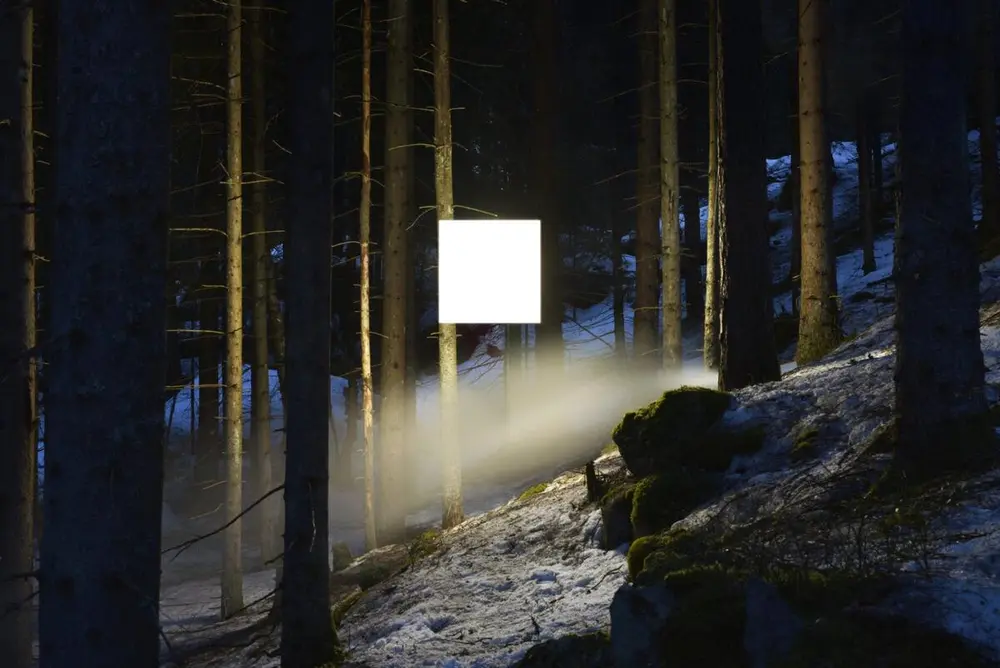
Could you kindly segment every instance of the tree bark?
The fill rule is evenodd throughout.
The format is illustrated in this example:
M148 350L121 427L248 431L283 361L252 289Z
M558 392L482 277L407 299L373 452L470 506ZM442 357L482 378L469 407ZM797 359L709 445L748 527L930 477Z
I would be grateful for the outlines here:
M955 428L965 429L986 413L984 363L980 343L979 300L979 273L975 232L970 203L963 42L968 6L959 3L944 11L934 0L908 0L902 7L902 94L900 112L900 171L902 176L895 256L897 356L895 378L895 408L898 420L899 455L905 467L915 471L937 471L957 454L946 445L964 446L955 436Z
M620 363L627 359L627 340L625 324L625 305L626 279L624 266L622 241L623 231L617 215L612 215L611 233L613 293L613 325L615 354Z
M41 545L39 636L40 665L52 668L90 666L153 666L159 664L160 646L158 608L160 586L164 419L167 236L170 174L170 5L136 0L111 3L61 3L58 18L57 224L52 253L52 338L47 376L44 516L47 527Z
M799 62L799 130L800 140L801 254L799 327L796 361L801 365L817 360L836 347L840 338L835 299L835 275L831 275L833 249L830 242L832 229L829 169L827 163L831 152L826 137L823 101L823 23L826 4L825 0L799 0L798 46Z
M802 233L802 216L801 177L800 173L801 161L799 125L799 116L796 112L793 121L793 131L789 186L791 190L791 219L790 263L788 280L791 288L791 314L797 317L800 311L801 283ZM796 88L798 84L796 76Z
M994 0L979 0L979 9L977 37L978 63L978 110L980 131L979 143L982 171L982 218L980 224L980 233L983 238L993 238L1000 232L1000 167L997 160L998 147L996 121L997 112L996 95L996 86L995 41L994 36L996 16Z
M704 296L701 278L700 249L701 244L700 217L700 199L697 191L693 186L682 191L681 197L685 223L683 242L684 254L687 260L682 266L682 275L685 287L685 299L686 317L691 321L702 322L704 315Z
M741 0L720 0L719 22L722 34L719 56L723 84L719 91L723 115L721 123L719 185L722 195L724 223L720 226L721 307L720 366L719 384L721 390L733 390L753 384L776 380L781 376L774 347L768 236L766 227L768 212L764 133L763 82L762 56L763 52L762 18L759 5Z
M862 270L865 275L875 271L874 238L874 204L872 198L872 172L875 166L874 153L870 144L871 134L868 127L869 118L868 99L870 94L863 94L858 104L856 127L856 135L858 163L859 195L859 207L861 224L863 259Z
M285 263L289 287L286 302L287 346L286 419L285 521L281 621L281 665L285 668L309 668L336 660L338 641L331 619L329 584L329 461L328 438L330 375L331 257L333 206L333 161L334 5L326 0L289 0L286 19L289 149L292 156L287 174Z
M649 364L649 357L657 352L657 317L660 275L658 257L661 250L660 238L658 197L659 193L658 135L657 84L657 0L640 0L638 29L639 69L640 84L639 93L637 196L637 211L635 249L636 264L633 327L633 355Z
M660 148L660 217L662 229L661 239L662 327L662 364L666 370L678 369L682 362L681 305L681 251L679 221L679 170L677 102L677 32L675 0L658 0L659 91L660 105L659 126Z
M708 0L708 105L709 121L707 218L706 225L706 266L703 335L703 354L704 364L707 369L717 369L720 361L719 333L719 240L720 218L722 214L718 183L719 171L719 139L721 110L719 93L722 74L718 58L721 35L718 23L719 0Z
M266 3L259 0L250 22L251 32L250 40L252 67L253 159L253 209L251 221L253 260L253 307L254 363L251 392L252 400L253 441L257 495L262 496L270 491L274 485L270 404L268 302L268 269L270 246L267 241L266 160L266 108L264 26ZM262 564L266 565L278 556L277 505L273 497L261 503L259 537Z
M242 0L230 0L227 4L227 84L226 281L227 286L226 323L227 357L225 367L224 392L225 408L224 425L226 449L226 486L224 546L221 591L221 615L224 620L236 614L244 608L242 588L242 519L237 519L242 511L242 484L243 342L242 183Z
M33 617L31 601L33 584L26 574L33 570L34 556L33 515L36 485L36 361L31 351L35 345L35 164L33 134L33 9L30 3L0 13L0 67L5 83L0 94L0 117L9 121L0 125L0 213L0 323L0 366L0 488L0 611L0 653L9 668L30 668L32 664Z
M381 379L382 396L380 425L382 494L379 500L379 533L387 543L401 542L404 537L407 501L402 491L406 489L406 455L405 446L407 389L406 385L408 320L407 315L407 291L409 259L407 232L410 208L408 180L411 167L411 122L409 85L412 69L412 32L409 0L389 0L386 109L386 139L385 226L383 255L385 272L383 304Z
M439 327L439 361L443 474L443 528L448 529L460 524L464 518L462 492L462 466L459 436L458 409L457 337L455 324L442 323ZM434 0L434 36L435 150L435 189L438 221L454 219L450 68L450 50L448 0Z
M364 513L366 548L370 551L377 547L375 507L376 487L371 338L371 265L370 248L371 226L371 174L370 151L371 117L371 94L370 90L372 37L371 14L371 0L362 0L362 66L361 87L362 91L361 184L361 197L359 214L360 270L360 331L363 433L365 470Z
M208 497L218 498L208 491L218 477L221 417L220 356L220 316L221 304L217 286L220 281L219 261L217 257L216 239L213 235L202 239L203 249L202 254L208 257L202 263L200 274L202 283L198 304L200 339L198 362L198 410L195 461L194 466L194 492L199 501L199 510L207 511Z

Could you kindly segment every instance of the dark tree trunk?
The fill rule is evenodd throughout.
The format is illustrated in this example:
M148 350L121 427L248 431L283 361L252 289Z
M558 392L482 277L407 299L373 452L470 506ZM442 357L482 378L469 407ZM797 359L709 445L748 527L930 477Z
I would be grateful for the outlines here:
M333 3L323 0L292 0L287 5L289 151L293 157L289 162L286 191L287 221L286 261L288 289L286 298L287 382L282 388L287 397L286 438L284 564L282 590L281 664L286 668L308 668L334 661L338 643L330 615L329 586L328 488L329 478L328 433L330 376L331 255L333 207L333 84L334 80Z
M798 114L793 118L793 135L789 181L786 187L790 189L791 201L791 229L789 281L791 286L791 314L797 317L799 313L802 239L801 228L801 184L800 165L801 161L799 131L798 126Z
M759 4L742 0L721 0L719 21L722 34L720 59L723 70L722 102L723 108L720 181L725 219L720 231L721 263L721 360L719 382L721 390L731 390L781 377L774 346L768 235L766 225L768 217L767 176L765 158L762 55L763 51L762 18Z
M899 452L905 466L915 471L934 470L956 455L949 446L961 447L955 431L958 422L972 423L987 410L984 395L984 361L980 346L979 299L979 275L975 231L970 204L965 94L966 66L963 45L968 6L958 3L944 12L935 0L907 0L902 9L903 70L900 115L900 171L902 177L895 257L897 354L895 381L895 407L898 419Z
M859 189L859 201L860 223L862 238L863 260L862 270L866 274L875 271L874 240L874 203L872 197L872 173L875 165L873 149L870 143L871 133L868 128L868 123L870 118L867 101L867 95L863 95L858 104L856 130Z
M160 649L157 603L159 599L164 425L166 267L170 152L169 57L170 4L136 0L113 3L62 3L59 9L57 219L52 256L52 330L60 333L51 349L46 429L45 532L41 548L40 665L77 668L158 665Z
M683 277L685 289L686 319L690 322L701 322L704 315L704 288L701 278L700 251L701 243L700 200L698 192L693 188L695 184L691 183L681 191L683 213L685 222L684 233L684 246Z

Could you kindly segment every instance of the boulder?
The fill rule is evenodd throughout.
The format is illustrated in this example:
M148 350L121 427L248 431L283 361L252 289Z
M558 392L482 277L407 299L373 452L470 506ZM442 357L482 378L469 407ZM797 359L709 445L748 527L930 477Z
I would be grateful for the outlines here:
M626 584L619 588L613 598L610 609L611 625L611 652L614 666L622 668L664 665L664 647L662 635L675 606L674 594L663 584L641 587Z
M804 622L782 597L774 585L757 578L750 578L745 585L746 607L746 617L743 644L749 660L749 668L765 668L778 664L789 656L804 627Z
M545 641L529 649L521 659L515 664L515 668L606 668L612 664L610 644L607 634L598 632L581 635L570 635Z

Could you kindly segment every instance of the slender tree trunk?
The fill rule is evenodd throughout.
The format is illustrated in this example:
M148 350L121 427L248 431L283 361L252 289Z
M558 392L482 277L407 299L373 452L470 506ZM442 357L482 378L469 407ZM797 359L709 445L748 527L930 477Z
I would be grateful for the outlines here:
M719 91L721 87L722 73L719 63L719 45L721 37L718 22L719 0L708 0L708 97L709 129L708 162L708 187L706 233L706 266L703 338L703 355L705 367L709 369L718 369L720 356L719 341L719 241L720 218L722 213L718 183L719 173L719 140L721 111Z
M0 67L5 83L0 94L0 117L9 121L0 125L0 308L0 363L5 367L0 373L0 546L0 644L0 654L9 668L29 668L33 662L32 581L25 575L33 570L34 554L33 521L36 474L35 409L35 357L31 351L35 344L35 214L32 53L34 12L29 2L19 8L0 12Z
M996 121L997 112L996 95L996 84L995 43L994 36L996 16L994 0L978 0L979 10L977 35L978 61L979 143L982 171L982 217L980 225L981 238L991 238L1000 234L1000 167L997 160L998 147Z
M830 274L832 247L830 243L831 219L829 214L830 186L828 165L829 147L826 138L823 103L823 68L822 27L826 3L822 0L799 0L799 126L801 159L800 176L802 253L801 258L801 299L796 360L801 365L820 359L837 345L840 337L835 302L829 290L836 280Z
M800 309L801 283L802 236L801 160L799 125L799 116L796 112L793 119L793 131L789 186L791 190L791 229L789 279L791 294L791 314L798 317ZM796 76L796 90L798 85Z
M883 177L884 172L882 136L881 129L881 99L876 91L870 98L869 119L868 126L871 134L869 140L873 155L872 182L872 196L874 212L873 221L876 226L881 226L884 215L884 200Z
M287 384L282 387L287 394L284 558L281 645L282 668L308 668L334 662L339 644L330 615L329 564L329 449L328 439L330 372L331 257L333 206L333 160L334 4L323 0L291 0L287 4L288 84L289 149L293 158L289 163L286 191L286 275L290 288L287 292Z
M682 191L681 200L685 223L683 241L684 255L687 259L682 265L682 274L685 287L685 299L686 317L691 321L703 322L704 296L701 281L701 266L699 261L701 240L700 223L700 200L697 190L692 186Z
M265 178L266 168L265 157L267 116L266 111L264 28L266 4L259 1L250 22L251 34L253 129L253 209L251 221L253 260L253 311L252 318L255 350L251 392L252 400L253 440L257 492L259 496L266 494L274 486L272 468L269 363L268 296L268 267L270 247L266 237L266 199ZM259 539L262 563L266 565L276 558L278 553L277 506L272 497L262 503L260 512Z
M615 354L620 363L628 359L625 323L625 272L623 258L622 238L623 234L618 215L612 214L611 232L613 295L613 325Z
M464 518L462 492L462 465L458 423L457 337L455 324L442 323L439 327L439 349L442 459L443 463L443 528L448 529L460 524ZM450 49L448 0L434 0L434 35L435 149L435 186L438 220L451 220L454 216L450 68Z
M216 242L214 235L202 239L205 249L201 252L208 257L202 261L201 277L202 285L198 302L200 341L198 361L198 411L194 477L195 494L199 499L199 508L208 502L210 486L217 480L219 456L221 416L219 360L220 362L220 300L216 286L220 281Z
M156 666L160 658L159 600L163 465L167 251L170 163L170 5L124 0L116 3L60 3L58 25L57 231L52 250L52 331L68 334L53 339L47 372L44 516L47 528L41 546L39 637L40 665L50 668L89 666Z
M564 361L564 345L562 328L565 312L562 285L563 258L560 249L561 217L560 194L562 185L558 158L561 147L557 97L559 89L559 76L556 50L559 30L555 14L556 0L533 0L533 15L534 98L535 116L531 125L534 133L534 160L535 172L533 176L534 204L541 217L542 281L542 319L536 329L538 336L535 347L545 355L547 364L555 371Z
M408 181L411 168L411 149L409 80L412 72L410 8L409 0L391 0L389 4L386 109L385 228L383 250L385 274L383 304L381 379L382 396L380 425L382 494L379 500L379 533L387 543L401 542L405 532L406 506L406 461L405 446L407 389L406 385L408 320L407 315L407 291L409 259L407 236L410 209Z
M908 0L902 7L902 95L900 111L900 167L902 178L895 255L897 353L895 379L895 408L898 420L899 455L905 468L916 474L939 471L956 459L956 452L946 444L963 447L971 428L986 411L984 365L979 332L979 274L975 232L970 203L966 121L963 37L970 6L958 3L945 12L933 0ZM993 430L984 424L982 436Z
M370 251L371 175L370 152L371 112L370 82L371 70L371 0L362 0L362 152L360 223L360 315L362 407L365 471L365 488L364 495L366 548L371 551L377 547L375 504L375 458L371 345L371 266Z
M265 269L267 297L267 318L270 349L273 353L278 381L278 388L281 404L281 420L284 427L288 415L286 390L285 357L286 344L284 319L277 293L275 270L273 259L268 252L265 256ZM276 555L275 592L270 613L271 618L277 618L283 606L283 558L281 550L283 546L280 538L284 532L284 507L280 499L275 499L275 526L274 530ZM271 448L271 462L272 478L275 484L284 484L285 476L285 460L286 430L282 429L279 448Z
M769 246L766 226L768 217L767 180L765 157L763 98L759 95L763 84L763 31L760 5L742 0L720 0L719 22L722 34L719 56L723 84L719 91L724 114L721 122L719 187L722 194L724 223L720 226L721 308L721 330L720 389L730 390L781 378L774 347L770 268L768 258Z
M227 72L227 141L226 274L227 292L226 331L227 353L224 395L225 401L226 483L225 521L228 525L224 533L221 616L224 620L236 614L244 608L242 588L242 519L237 519L242 511L242 462L243 335L242 190L242 0L230 0L227 5Z
M345 411L347 423L345 431L345 451L341 453L341 459L338 463L338 478L342 470L345 475L344 481L353 484L353 455L357 451L358 431L358 419L360 414L359 389L359 376L352 372L348 377L345 398Z
M636 264L633 327L633 354L638 359L653 355L657 349L657 313L659 298L659 281L660 275L658 257L661 250L659 227L659 205L658 149L657 70L657 0L640 0L638 29L640 86L639 93L637 196L637 213L635 247Z
M678 369L682 362L681 305L681 251L679 221L679 170L677 102L677 33L675 0L658 0L659 74L660 120L660 216L662 229L661 256L662 310L662 363L666 370Z
M873 151L869 142L871 134L867 126L869 117L867 100L868 93L862 95L858 104L856 128L856 138L858 162L859 196L859 209L861 216L861 224L863 259L862 269L864 274L872 273L876 268L874 250L874 208L872 198L872 171L874 166Z

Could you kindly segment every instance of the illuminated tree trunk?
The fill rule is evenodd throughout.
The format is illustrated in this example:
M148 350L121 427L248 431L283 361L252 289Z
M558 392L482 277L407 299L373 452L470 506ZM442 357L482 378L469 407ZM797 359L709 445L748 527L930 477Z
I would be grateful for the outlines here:
M799 328L796 361L802 365L823 357L838 344L840 338L835 297L836 279L831 273L833 248L830 242L832 221L830 215L830 171L827 166L829 147L826 137L823 103L823 68L822 27L826 3L822 0L799 0L799 105L801 228L802 249L801 254Z
M266 236L266 192L265 188L266 106L264 71L264 26L265 5L261 2L255 9L250 23L251 37L253 128L253 209L251 223L253 262L253 315L254 367L252 373L251 406L253 442L257 495L262 496L273 488L270 416L269 352L268 308L267 302L269 247ZM262 503L260 509L259 540L262 564L267 564L277 557L277 505L273 497Z
M369 551L377 548L375 508L375 469L372 368L371 351L370 247L371 179L370 151L371 111L370 82L371 64L371 0L362 0L362 149L360 224L360 315L362 406L365 472L364 506L366 546Z
M722 75L718 59L720 36L718 21L718 0L708 0L708 61L708 105L709 121L707 217L706 226L706 267L703 335L704 363L709 370L718 368L720 354L719 345L719 237L720 219L723 214L720 204L719 180L719 153L718 149L720 109L718 93Z
M405 447L407 390L406 383L407 357L407 291L409 259L407 232L410 208L408 183L411 166L411 126L409 84L412 69L410 7L409 0L391 0L389 4L386 109L385 235L383 247L384 277L381 376L381 406L380 429L382 495L378 503L380 519L378 533L385 543L403 542L406 514L406 471Z
M979 0L978 33L977 37L978 61L979 143L982 171L982 217L980 225L981 236L985 239L995 237L1000 231L1000 167L997 160L998 144L996 122L996 78L994 26L996 18L995 11L995 4L993 0Z
M443 506L442 526L446 529L456 526L463 521L462 470L458 415L457 335L455 324L441 324L439 328L439 365L440 382ZM450 50L448 0L434 0L434 36L435 150L435 186L438 220L449 220L454 218L450 67Z
M58 10L58 76L56 196L57 226L51 256L51 329L66 335L53 337L46 356L45 528L40 554L39 664L47 668L158 666L160 659L160 622L156 613L160 592L166 338L167 243L170 177L170 3L121 0L114 3L60 3Z
M657 70L657 0L640 0L638 41L640 70L637 190L637 211L635 249L636 266L633 329L633 353L636 358L647 358L657 350L657 313L659 298L659 272L660 235L658 228L659 208L658 203L659 187L657 154L658 149Z
M224 395L225 403L226 484L225 520L228 525L224 532L221 613L223 619L233 616L243 609L242 578L242 521L236 519L242 511L242 467L243 323L242 202L242 50L241 46L242 20L241 0L231 0L227 5L227 81L227 134L226 281L227 287L226 330L227 352Z
M31 607L32 581L25 575L33 570L34 551L33 518L36 482L35 343L35 166L33 133L33 8L28 2L19 9L0 13L0 68L5 84L0 93L0 118L9 120L0 126L0 323L0 360L5 360L5 369L0 374L0 528L0 611L0 653L9 668L29 668L32 664L33 617Z
M289 287L286 300L287 368L282 391L286 393L286 421L284 566L282 583L280 655L283 668L308 668L336 662L339 642L331 619L329 571L329 429L331 281L331 258L333 206L333 162L334 4L325 0L290 0L283 5L286 10L288 148L292 157L287 168L285 267Z
M660 134L660 216L662 228L661 256L662 310L662 363L666 370L677 369L682 364L681 305L681 252L679 222L679 175L677 97L677 30L674 0L659 0L658 13L659 60Z

